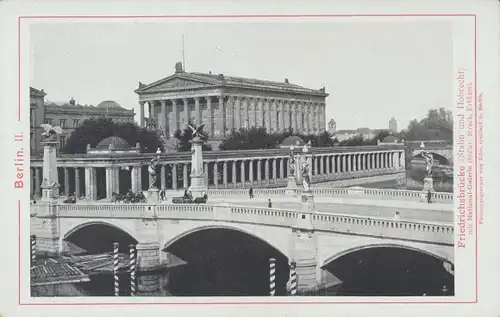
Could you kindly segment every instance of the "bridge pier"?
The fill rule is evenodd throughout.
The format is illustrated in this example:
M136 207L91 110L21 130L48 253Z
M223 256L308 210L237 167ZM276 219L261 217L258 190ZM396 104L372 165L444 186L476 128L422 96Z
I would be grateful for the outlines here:
M35 212L31 213L31 234L35 234L37 241L37 253L42 255L51 256L56 256L61 254L62 248L60 237L59 223L57 211L57 203L49 201L40 201L37 205Z
M140 271L152 271L157 270L160 266L160 244L157 242L145 242L137 244L136 249L137 249L138 269Z

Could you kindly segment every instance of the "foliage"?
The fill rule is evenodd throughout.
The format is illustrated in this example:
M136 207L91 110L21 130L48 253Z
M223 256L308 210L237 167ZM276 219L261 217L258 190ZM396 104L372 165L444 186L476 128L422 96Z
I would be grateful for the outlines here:
M175 131L174 136L178 141L177 146L177 151L182 152L191 151L191 142L193 135L193 131L187 125L183 130L179 130ZM208 133L202 129L200 133L200 137L204 142L202 145L202 151L212 151L212 146L206 143L208 139ZM188 125L195 126L190 120Z
M398 133L391 133L390 131L386 130L381 130L377 135L372 138L368 139L364 139L362 135L357 135L349 139L341 141L339 144L341 146L358 146L377 145L379 140L382 142L386 137L390 135L394 135L396 137L401 138L401 135Z
M441 108L439 109L430 109L425 117L419 121L415 119L409 122L407 129L403 132L406 139L411 141L418 140L444 140L453 141L453 120L452 111Z
M285 139L290 136L297 136L301 138L306 142L311 141L311 144L316 147L322 147L333 146L334 142L332 139L330 134L326 131L319 135L305 135L295 132L291 129L281 133L268 133L265 128L257 128L253 127L247 130L242 128L238 130L233 130L228 138L221 143L220 148L222 150L236 150L259 149L269 149L278 148Z
M163 151L163 145L161 140L157 133L140 127L134 123L118 123L109 118L92 118L86 120L72 132L61 152L69 154L86 153L87 143L94 149L99 142L108 137L113 136L122 138L128 142L131 146L135 146L139 141L141 152L155 153L159 146Z

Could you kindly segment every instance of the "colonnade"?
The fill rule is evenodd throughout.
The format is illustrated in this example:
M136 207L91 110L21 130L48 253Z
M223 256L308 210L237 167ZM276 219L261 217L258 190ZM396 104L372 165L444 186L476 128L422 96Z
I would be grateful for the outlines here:
M62 167L58 167L58 177L60 186L60 194L66 196L73 194L79 197L85 196L88 200L95 200L105 198L110 199L114 192L123 194L130 190L136 192L148 189L150 181L147 164L137 164L132 165L118 162L107 166L102 164L98 167L89 165L72 167L67 163ZM261 187L275 187L286 186L288 180L289 156L268 157L230 158L204 161L205 184L210 188L245 188L250 186ZM314 154L311 158L310 176L313 183L318 182L346 178L370 176L374 172L387 172L404 170L404 151L381 151L379 152L367 152ZM187 161L167 162L160 162L157 167L158 179L157 186L163 189L175 189L189 188L191 164ZM41 196L41 186L42 167L30 167L31 185L30 191L31 195L37 197ZM301 178L297 158L296 175L299 182Z
M140 126L145 127L145 106L148 106L149 119L148 126L153 129L160 130L167 139L173 137L176 130L183 129L190 120L194 120L199 124L205 124L205 130L212 137L221 137L229 135L232 129L259 127L265 128L270 132L283 132L291 128L295 131L306 134L319 134L325 131L325 102L301 101L278 98L250 97L220 95L218 96L208 96L145 101L140 101Z

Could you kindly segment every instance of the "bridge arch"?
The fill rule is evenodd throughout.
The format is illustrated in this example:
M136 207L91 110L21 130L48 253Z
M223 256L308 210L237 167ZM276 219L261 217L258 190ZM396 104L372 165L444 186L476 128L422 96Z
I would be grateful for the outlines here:
M119 242L119 251L124 253L128 252L129 244L136 244L139 242L133 231L126 227L117 223L110 221L85 221L77 224L71 224L61 237L60 240L62 247L65 248L66 243L70 243L77 247L81 248L88 253L100 253L112 251L114 242Z
M246 229L234 226L228 225L218 224L216 225L201 225L184 231L167 240L163 245L163 250L166 250L175 243L179 241L183 238L195 233L206 230L217 230L217 229L233 231L241 233L247 235L267 244L271 247L276 250L284 256L288 258L289 254L288 245L283 245L283 243L275 242L265 238L263 234L254 230Z
M426 250L425 249L398 243L376 243L372 244L369 244L352 247L341 251L334 254L327 258L322 261L320 267L324 267L330 263L348 254L355 252L369 249L380 248L395 248L404 249L416 252L430 256L453 265L454 264L452 260L448 259L446 255Z

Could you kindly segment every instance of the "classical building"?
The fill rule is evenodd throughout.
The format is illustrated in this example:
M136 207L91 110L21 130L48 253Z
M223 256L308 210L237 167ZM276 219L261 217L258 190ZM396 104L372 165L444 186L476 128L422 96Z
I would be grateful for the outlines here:
M42 90L40 90L30 87L30 146L32 154L37 154L43 152L40 146L41 136L43 129L39 126L44 123L56 126L61 126L63 130L63 134L59 136L59 146L63 147L67 139L73 130L81 124L84 120L95 117L108 117L112 119L116 122L134 122L134 111L125 109L115 102L110 100L104 101L96 106L90 105L83 105L77 104L73 98L69 102L65 103L45 102L46 93Z
M395 118L393 116L389 121L389 131L394 132L398 132L398 124Z
M328 95L323 88L317 90L305 88L291 83L286 79L282 82L276 82L236 77L231 77L220 74L185 72L180 62L175 65L175 74L146 85L139 82L139 88L135 90L139 97L141 126L146 126L145 109L146 104L148 108L148 117L147 124L150 128L158 130L168 139L172 137L177 129L182 129L190 119L200 124L205 124L205 129L212 139L224 138L234 129L256 127L264 127L270 132L282 132L291 128L302 133L311 134L319 134L325 131L325 100Z
M334 135L336 132L336 122L332 117L328 123L328 132L332 135Z

